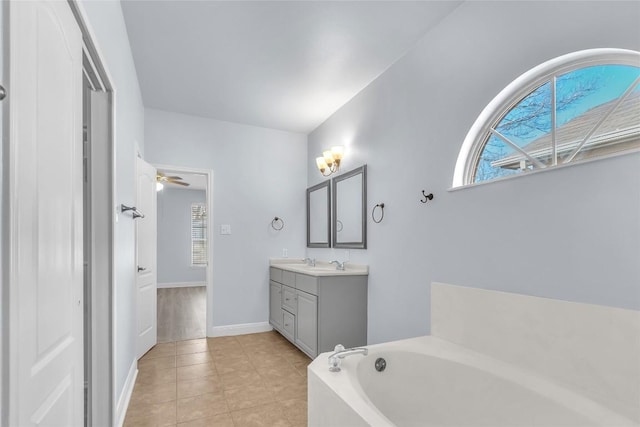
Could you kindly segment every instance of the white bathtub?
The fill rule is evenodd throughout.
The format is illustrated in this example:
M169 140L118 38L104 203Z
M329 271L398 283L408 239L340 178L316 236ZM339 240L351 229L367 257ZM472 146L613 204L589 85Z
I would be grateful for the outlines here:
M341 372L336 373L328 371L327 352L321 355L308 367L309 396L309 426L353 427L360 426L457 426L510 426L568 426L633 426L638 424L574 392L538 375L432 336L429 336L369 346L369 356L353 355L343 359ZM386 369L378 373L374 366L376 359L383 357L387 362Z

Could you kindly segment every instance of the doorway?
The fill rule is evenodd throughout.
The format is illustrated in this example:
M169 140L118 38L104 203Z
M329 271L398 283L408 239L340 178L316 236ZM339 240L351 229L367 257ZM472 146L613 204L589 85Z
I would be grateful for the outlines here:
M108 425L113 419L113 384L112 297L113 257L113 219L112 214L113 198L113 114L113 91L98 56L91 44L87 34L83 34L82 136L83 184L83 294L84 421L85 425Z
M158 173L157 194L157 218L158 224L157 247L158 270L157 309L157 333L158 343L188 340L206 337L211 317L210 310L212 245L211 234L212 199L211 195L212 175L211 171L175 166L156 165Z

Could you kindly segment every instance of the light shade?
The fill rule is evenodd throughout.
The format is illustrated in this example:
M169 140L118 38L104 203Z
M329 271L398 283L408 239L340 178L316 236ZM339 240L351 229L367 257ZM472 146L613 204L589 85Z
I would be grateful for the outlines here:
M328 166L324 158L325 157L317 157L316 159L316 163L319 170L322 172L326 169L328 168Z
M325 161L329 168L331 168L334 162L334 158L331 150L326 150L324 151L323 152L323 156Z
M158 182L156 182L156 191L161 191L163 189L164 185L162 183Z
M340 160L343 158L344 152L344 147L342 146L335 146L331 148L331 151L332 155L335 160Z

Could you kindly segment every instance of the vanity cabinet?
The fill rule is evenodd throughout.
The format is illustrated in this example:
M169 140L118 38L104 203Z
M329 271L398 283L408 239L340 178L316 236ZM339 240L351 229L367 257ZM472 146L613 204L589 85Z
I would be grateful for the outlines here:
M270 324L280 333L310 357L314 358L320 353L333 350L336 344L343 344L346 348L367 345L367 275L349 275L345 273L334 275L314 276L285 270L271 266L270 271Z
M271 280L270 283L270 324L274 326L277 329L281 329L283 325L283 320L281 310L281 306L282 284Z
M317 296L300 291L296 291L297 311L297 333L295 337L294 343L306 353L314 356L318 354L317 347L317 333L318 329L317 320Z

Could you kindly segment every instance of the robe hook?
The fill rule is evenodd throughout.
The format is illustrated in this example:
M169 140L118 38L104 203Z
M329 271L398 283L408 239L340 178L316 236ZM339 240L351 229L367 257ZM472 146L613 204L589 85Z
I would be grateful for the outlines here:
M422 189L422 195L423 193L424 200L419 200L423 203L427 203L427 201L432 200L434 197L432 193L426 194L424 189L423 191Z

